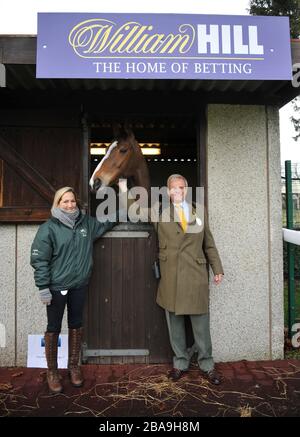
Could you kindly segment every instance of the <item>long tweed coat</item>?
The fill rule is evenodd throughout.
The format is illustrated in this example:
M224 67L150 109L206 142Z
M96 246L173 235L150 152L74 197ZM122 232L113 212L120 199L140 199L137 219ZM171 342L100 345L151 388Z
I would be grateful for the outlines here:
M208 312L209 295L207 262L211 265L214 274L223 274L223 270L220 258L212 235L209 226L206 212L203 214L204 220L190 223L187 232L184 233L180 224L174 220L174 208L171 208L171 222L163 222L161 219L155 226L158 234L160 267L161 271L161 278L159 284L157 298L157 303L163 308L178 315L187 315L204 314ZM198 232L188 233L192 226L198 226Z

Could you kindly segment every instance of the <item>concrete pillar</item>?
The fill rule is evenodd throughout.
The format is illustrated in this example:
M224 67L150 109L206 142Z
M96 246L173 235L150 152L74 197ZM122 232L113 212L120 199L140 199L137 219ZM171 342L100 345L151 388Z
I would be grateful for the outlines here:
M225 275L223 284L217 287L211 284L211 326L214 350L215 361L230 361L242 359L257 360L283 358L283 274L282 251L281 195L279 130L278 109L261 106L231 105L208 105L207 163L208 207L211 228L224 265Z

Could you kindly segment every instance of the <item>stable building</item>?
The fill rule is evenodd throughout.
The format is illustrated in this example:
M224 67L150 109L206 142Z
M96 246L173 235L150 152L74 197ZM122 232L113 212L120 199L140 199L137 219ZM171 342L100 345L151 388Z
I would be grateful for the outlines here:
M38 297L30 264L30 247L39 225L48 219L54 191L63 186L74 186L85 212L95 215L96 197L90 192L88 182L105 149L113 141L113 124L127 122L144 151L149 168L152 186L163 186L171 173L182 173L193 187L204 186L211 229L223 263L225 277L221 287L210 286L211 329L215 361L279 359L283 357L284 323L280 144L279 139L279 108L299 94L300 41L292 40L287 46L292 63L274 64L269 73L260 72L255 76L253 66L264 55L258 20L276 17L247 17L246 30L232 17L225 17L223 22L202 22L196 25L191 21L181 40L163 40L162 51L172 46L174 52L180 47L183 58L194 43L198 53L191 72L178 58L171 64L160 57L151 61L147 52L143 60L114 60L92 59L93 71L82 77L75 65L64 77L63 66L52 62L52 48L43 41L46 33L43 27L39 28L40 47L36 36L0 36L0 308L0 323L5 334L0 349L0 366L26 365L28 334L43 334L46 326L46 312ZM86 305L83 361L93 363L169 363L172 357L163 310L155 304L157 283L152 273L152 263L156 255L155 233L151 225L122 224L94 244L94 269ZM121 58L121 51L130 50L129 41L141 31L141 26L133 31L131 26L115 46L111 57ZM84 52L105 54L105 29ZM72 50L82 55L84 47L73 40ZM44 43L48 62L36 66L42 60ZM280 77L283 68L289 68L290 77ZM150 41L144 48L158 55ZM244 58L233 63L231 58L220 62L223 57ZM158 154L150 154L153 147L159 150Z

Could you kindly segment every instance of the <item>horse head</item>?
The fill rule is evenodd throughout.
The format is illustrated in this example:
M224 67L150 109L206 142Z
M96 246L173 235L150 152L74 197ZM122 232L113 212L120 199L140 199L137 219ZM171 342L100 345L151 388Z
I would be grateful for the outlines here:
M96 191L102 188L113 185L118 183L119 179L123 178L128 179L132 179L133 185L144 186L148 191L150 186L148 167L140 148L132 132L124 131L117 136L116 140L111 143L105 155L94 171L89 183L92 191Z

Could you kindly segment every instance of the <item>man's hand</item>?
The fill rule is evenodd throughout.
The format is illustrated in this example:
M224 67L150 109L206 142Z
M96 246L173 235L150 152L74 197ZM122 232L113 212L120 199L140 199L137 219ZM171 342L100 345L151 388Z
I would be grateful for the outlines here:
M40 295L40 299L42 303L46 305L50 305L52 300L52 295L49 288L47 288L39 291Z
M217 274L219 275L215 275L214 278L214 282L217 286L218 285L222 282L223 276L223 274Z

